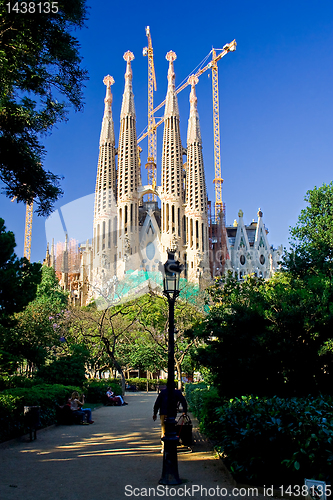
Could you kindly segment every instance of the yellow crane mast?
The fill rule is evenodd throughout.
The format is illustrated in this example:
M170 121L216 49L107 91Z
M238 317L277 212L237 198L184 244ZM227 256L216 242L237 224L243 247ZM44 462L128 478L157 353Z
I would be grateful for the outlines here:
M219 215L223 212L222 193L222 188L223 180L221 176L220 142L220 134L219 111L219 101L218 78L218 69L216 59L216 52L214 48L212 50L212 60L211 64L212 74L212 86L213 108L213 121L214 143L214 155L215 177L213 181L215 185L215 220L217 224L219 220Z
M28 259L30 262L31 248L31 238L32 230L33 208L33 201L30 203L26 203L26 209L25 228L24 249L24 257Z
M149 25L146 28L146 34L148 41L148 47L143 48L143 55L148 57L148 128L147 132L148 138L148 156L146 165L148 177L148 185L152 185L155 190L156 183L156 130L153 105L153 92L156 91L156 79L154 66L153 49L151 35ZM148 193L148 201L154 201L156 196Z

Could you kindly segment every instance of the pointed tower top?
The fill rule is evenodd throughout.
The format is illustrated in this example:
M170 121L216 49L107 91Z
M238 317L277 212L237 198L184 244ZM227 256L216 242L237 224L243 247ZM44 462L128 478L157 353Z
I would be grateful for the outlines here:
M125 86L122 105L120 118L122 119L128 116L132 116L134 119L135 117L134 98L132 88L132 73L131 62L134 58L134 54L128 50L123 56L124 59L127 63L125 77Z
M125 61L130 62L135 58L133 53L132 52L128 50L128 51L124 53L123 57Z
M104 77L103 82L107 87L106 91L106 95L104 100L105 106L103 119L100 137L100 147L106 142L111 142L111 144L115 144L114 131L113 121L112 116L112 107L113 97L111 91L111 87L115 82L113 77L109 75Z
M131 61L134 60L134 55L131 51L127 51L123 56L124 60L127 62L127 66L125 76L125 80L132 79L132 72L131 65Z
M107 87L106 96L104 100L105 103L109 103L112 104L112 100L111 85L113 85L115 82L114 78L112 76L108 75L104 77L103 82Z
M263 211L262 213L261 209L260 207L257 213L257 214L259 218L263 216Z
M167 76L169 84L170 85L174 84L175 79L175 75L173 62L177 59L177 56L175 52L171 51L170 51L166 54L166 58L169 62L168 76Z
M201 135L199 122L199 118L197 108L197 99L195 90L195 86L199 80L197 76L191 75L188 80L188 84L191 85L190 99L190 114L188 127L187 142L188 144L192 144L195 142L201 142Z
M177 56L175 52L173 51L169 51L166 55L166 59L170 62L172 62L176 60L177 58Z
M192 110L192 107L196 110L197 99L195 89L195 84L196 86L199 81L199 79L197 76L193 75L192 75L188 78L188 82L191 87L190 98L191 108Z
M175 75L173 62L177 59L176 52L170 51L166 54L166 58L169 62L168 74L167 76L168 82L168 86L166 99L164 119L170 116L176 116L179 118L178 102L177 99L175 85Z
M196 86L199 81L199 78L195 75L192 74L188 79L188 84L191 85L192 89Z
M114 84L115 82L114 78L112 76L108 75L104 77L103 82L105 85L109 87L110 86Z

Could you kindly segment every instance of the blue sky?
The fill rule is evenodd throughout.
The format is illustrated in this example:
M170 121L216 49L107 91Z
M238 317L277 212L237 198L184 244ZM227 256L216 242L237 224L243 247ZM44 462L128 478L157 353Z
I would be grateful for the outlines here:
M147 45L145 26L150 26L153 41L157 88L154 98L156 106L165 98L168 66L165 56L170 49L177 53L175 68L177 86L192 72L213 47L219 48L236 38L237 50L225 56L219 63L221 161L227 224L232 224L239 210L243 210L245 224L257 217L258 207L262 209L270 243L275 246L288 244L289 227L295 224L302 208L306 191L333 180L333 57L333 2L324 0L315 3L306 0L282 1L232 2L187 0L154 3L133 1L119 2L88 0L90 10L86 28L76 33L81 45L81 54L90 78L84 92L86 105L82 113L69 112L69 122L59 124L44 141L48 153L45 162L46 168L65 177L62 183L64 195L56 204L57 210L65 205L62 214L70 236L85 240L91 236L93 199L98 155L99 136L104 107L105 87L102 80L107 73L114 77L113 94L113 114L117 138L119 131L119 116L124 85L125 62L121 56L130 49L136 57L132 64L138 135L147 126L147 59L142 54L142 48ZM209 199L214 200L214 175L211 77L208 71L201 76L197 87L198 105L202 134L204 159ZM0 199L0 214L16 236L18 256L23 255L25 207L11 202L2 195ZM35 216L33 222L31 261L44 259L46 247L45 219ZM186 147L186 134L189 109L189 87L179 94L182 142ZM58 210L46 225L49 237L62 234ZM160 165L163 125L158 132L158 173ZM140 142L142 165L146 162L147 140ZM146 184L146 169L141 173Z

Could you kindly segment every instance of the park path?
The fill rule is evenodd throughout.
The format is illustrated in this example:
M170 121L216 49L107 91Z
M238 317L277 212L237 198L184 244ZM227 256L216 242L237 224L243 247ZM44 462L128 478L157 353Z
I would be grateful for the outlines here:
M179 476L185 480L183 484L167 491L166 487L158 484L162 470L162 456L160 452L159 429L159 419L154 423L152 419L152 409L157 393L138 392L125 395L129 406L117 407L102 407L93 412L95 423L91 425L55 426L37 432L37 440L30 442L27 436L0 445L0 500L122 500L128 498L203 498L240 497L244 499L253 498L265 499L263 494L244 493L233 495L234 485L222 463L214 454L208 442L194 429L195 442L192 453L180 450L178 456Z

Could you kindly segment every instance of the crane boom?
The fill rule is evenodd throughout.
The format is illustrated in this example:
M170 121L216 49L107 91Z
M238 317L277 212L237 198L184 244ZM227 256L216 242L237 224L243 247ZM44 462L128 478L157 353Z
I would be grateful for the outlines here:
M148 138L148 156L146 166L147 169L148 185L155 187L156 183L156 130L153 106L153 92L156 91L156 79L154 66L153 49L151 35L149 25L146 28L146 34L148 41L148 47L143 48L143 55L148 55L148 128L147 132ZM148 201L154 201L156 196L148 193Z
M236 41L235 39L228 44L224 45L222 52L216 56L214 49L213 48L214 53L210 62L205 66L201 69L196 72L195 76L199 77L207 70L212 68L214 64L216 64L221 59L228 53L236 50ZM181 91L189 85L188 80L176 90L176 94L180 93ZM139 144L142 140L149 135L149 127L148 131L141 135L140 136L137 141ZM153 116L165 103L165 100L156 107L152 111ZM155 132L159 125L160 125L164 122L164 118L161 118L154 126Z

